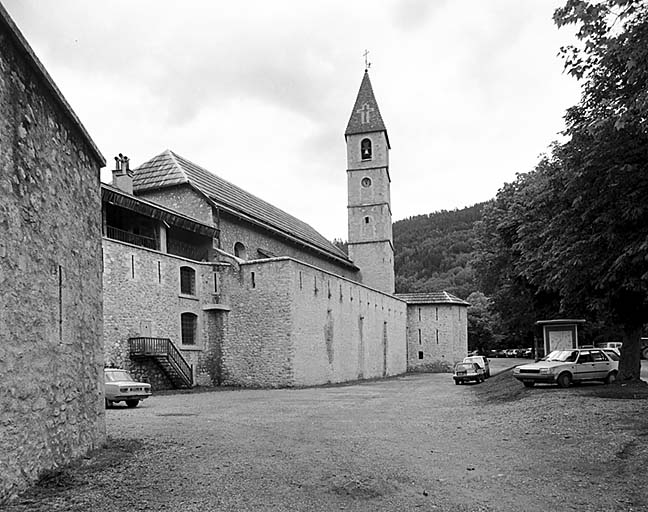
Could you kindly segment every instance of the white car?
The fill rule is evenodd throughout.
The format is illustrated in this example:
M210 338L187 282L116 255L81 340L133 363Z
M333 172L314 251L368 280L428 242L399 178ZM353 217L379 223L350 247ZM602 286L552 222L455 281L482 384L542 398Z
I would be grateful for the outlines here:
M484 372L486 378L490 377L490 373L489 362L487 358L483 356L468 356L463 359L462 363L474 363L478 365Z
M145 399L151 396L151 384L134 381L126 370L115 368L105 368L104 373L105 405L109 407L118 402L124 401L129 408L136 407L140 401Z
M598 380L608 383L615 382L618 371L618 360L616 361L602 349L589 348L585 349L579 349L557 350L552 352L544 358L534 363L514 367L513 376L527 387L532 387L537 383L556 383L561 387L566 388L573 382L593 381Z

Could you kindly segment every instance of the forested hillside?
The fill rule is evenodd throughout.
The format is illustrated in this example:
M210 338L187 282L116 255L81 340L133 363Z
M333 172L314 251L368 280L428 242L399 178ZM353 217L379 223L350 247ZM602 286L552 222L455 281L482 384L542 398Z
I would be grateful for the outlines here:
M472 292L477 290L474 270L471 263L475 255L477 238L475 232L476 223L481 220L485 203L481 203L460 210L435 212L427 215L421 215L395 222L393 228L395 254L396 292L411 292L444 290L464 299Z

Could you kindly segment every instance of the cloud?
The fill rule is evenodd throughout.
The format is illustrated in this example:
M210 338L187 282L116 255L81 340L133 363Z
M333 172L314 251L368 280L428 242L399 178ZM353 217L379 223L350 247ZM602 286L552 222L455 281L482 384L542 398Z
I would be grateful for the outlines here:
M420 29L425 25L432 14L439 11L447 2L447 0L401 0L396 3L393 10L395 26L402 30L407 30Z

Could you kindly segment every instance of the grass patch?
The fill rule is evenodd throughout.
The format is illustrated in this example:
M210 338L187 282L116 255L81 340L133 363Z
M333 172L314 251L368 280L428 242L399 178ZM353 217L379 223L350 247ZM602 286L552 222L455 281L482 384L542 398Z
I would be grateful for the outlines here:
M639 380L635 381L615 382L609 385L593 387L592 390L592 394L598 397L614 399L648 399L648 384L644 381Z

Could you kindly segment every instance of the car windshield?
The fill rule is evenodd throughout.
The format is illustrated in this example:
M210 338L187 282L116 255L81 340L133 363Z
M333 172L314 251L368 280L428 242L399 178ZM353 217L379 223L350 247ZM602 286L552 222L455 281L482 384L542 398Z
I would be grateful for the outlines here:
M105 382L131 381L134 380L130 376L126 371L109 371L105 373Z
M578 351L570 350L555 350L557 351L552 351L549 355L544 358L544 360L549 361L572 362L575 362L578 356Z
M455 370L458 371L472 370L473 368L473 364L471 363L461 363L456 365Z

